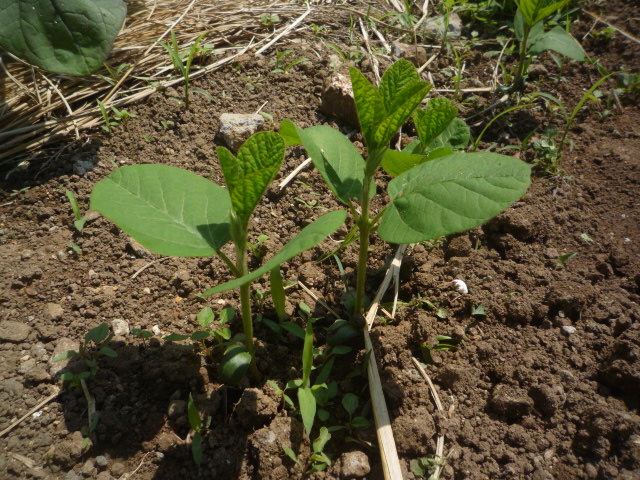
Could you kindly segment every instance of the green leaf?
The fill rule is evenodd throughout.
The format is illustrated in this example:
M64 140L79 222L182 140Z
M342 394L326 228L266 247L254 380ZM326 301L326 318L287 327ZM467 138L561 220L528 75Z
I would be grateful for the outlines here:
M112 349L108 347L101 347L98 351L99 354L112 358L116 358L117 357L117 353Z
M378 232L383 240L393 243L415 243L470 229L488 220L499 213L523 195L530 182L530 166L517 159L497 154L480 152L482 153L456 153L419 165L395 178L389 183L388 192L391 201L383 214Z
M292 322L287 322L280 324L283 329L292 335L304 341L305 337L305 330L297 324Z
M199 467L201 463L202 455L202 437L199 431L194 433L194 434L191 438L191 446L192 456L195 464Z
M212 288L198 295L203 298L213 294L236 288L256 279L287 261L291 258L321 242L327 236L336 230L339 226L343 224L346 216L345 212L341 210L336 210L323 215L306 227L267 262L257 269L244 276Z
M284 322L285 310L285 301L286 297L281 272L279 266L270 271L270 287L273 304L280 322Z
M358 406L359 402L358 398L355 394L351 393L346 393L343 397L341 402L343 407L347 412L350 417L352 417L356 410Z
M241 380L248 368L252 360L251 356L242 345L239 345L228 348L218 367L218 373L223 381L232 385L236 384Z
M191 394L189 394L187 405L188 420L191 428L196 432L200 431L201 423L201 418L197 408Z
M227 324L231 322L236 313L235 309L231 307L225 307L219 314L219 323L222 325Z
M311 388L302 387L297 390L298 401L303 424L308 435L310 436L315 417L316 407L316 400Z
M422 145L426 147L437 137L441 134L457 115L457 110L448 99L442 97L440 98L434 98L430 100L424 110L420 109L415 110L412 116L418 136Z
M528 50L533 55L537 55L547 50L552 50L577 61L581 61L585 59L585 55L584 51L576 39L566 32L563 28L556 26L550 30L536 37L534 42Z
M409 85L397 95L387 115L378 124L373 137L373 143L368 143L367 147L374 150L385 147L392 137L405 122L420 103L431 87L431 85L425 82L417 82Z
M456 118L451 121L439 135L426 146L426 151L431 152L444 147L454 151L463 150L469 142L470 138L470 129L463 119Z
M348 204L352 198L359 198L365 173L365 161L348 138L338 131L327 126L315 126L299 131L299 136L308 154L316 167L335 196L344 204ZM375 192L375 186L372 185L371 197Z
M110 51L114 39L122 26L126 13L126 4L121 0L103 0L99 1L75 0L58 1L44 0L5 0L0 3L0 46L13 54L29 63L55 73L80 76L89 74L102 66Z
M556 263L557 267L564 267L566 263L567 263L573 259L577 254L577 252L571 252L566 254L560 255Z
M280 122L279 131L280 135L284 141L286 147L300 145L302 144L301 140L298 134L299 130L291 120L286 119Z
M384 154L381 163L381 165L387 174L394 177L420 164L429 160L429 156L422 154L413 154L390 149L387 149Z
M189 338L194 341L199 341L204 339L210 336L211 335L209 331L196 331L191 334Z
M209 307L203 307L197 315L197 322L201 327L205 328L214 320L215 316L213 310Z
M233 209L240 219L246 224L255 207L269 184L277 173L284 157L284 140L275 132L258 132L250 137L238 150L237 158L228 150L224 147L217 147L218 157L231 200Z
M316 384L326 383L331 371L335 360L335 356L331 356L322 368L315 381Z
M331 439L331 435L326 427L321 427L317 438L313 441L312 446L313 452L317 453L321 453L324 449L327 442Z
M54 356L51 361L53 362L57 362L67 360L75 357L79 355L78 351L72 350L68 350L64 352L62 352Z
M104 341L108 337L109 333L109 325L103 322L96 327L91 329L85 334L84 339L85 342L93 341L94 343L98 344Z
M387 111L390 111L395 98L399 95L402 90L412 84L420 81L420 77L415 68L411 63L404 59L400 59L392 64L384 73L380 81L378 90Z
M283 445L281 447L283 451L288 457L290 459L296 464L298 464L299 463L297 457L295 453L290 447Z
M77 201L72 191L66 189L65 194L69 201L72 211L73 214L76 221L81 219L81 215Z
M302 355L302 374L303 372L302 380L303 386L308 387L310 386L309 378L313 365L313 333L312 324L311 320L308 320L306 325L303 348Z
M382 97L373 85L366 79L362 73L351 66L349 70L351 79L357 115L364 141L368 148L374 148L374 134L378 126L387 113Z
M562 0L558 1L552 0L515 0L516 4L522 13L524 20L528 25L533 25L544 19L549 15L559 10L570 1L568 0Z
M90 208L99 212L152 252L163 255L187 257L212 255L230 239L228 213L231 206L227 190L193 173L172 166L147 164L122 167L113 172L94 186L91 197Z

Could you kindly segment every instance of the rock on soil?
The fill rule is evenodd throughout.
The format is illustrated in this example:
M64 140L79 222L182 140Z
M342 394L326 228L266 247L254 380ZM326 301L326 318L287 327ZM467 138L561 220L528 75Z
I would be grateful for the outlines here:
M218 134L220 138L228 147L232 152L236 152L243 142L245 141L253 134L264 129L266 121L264 117L258 114L242 114L222 113L219 118L221 125Z
M321 100L320 111L326 114L337 118L346 122L352 126L359 126L357 117L352 87L349 75L341 72L333 72L325 81L323 88Z
M25 341L28 337L32 330L30 326L20 322L10 321L4 321L0 323L0 340L9 342L18 343Z
M342 454L339 460L340 470L339 474L341 479L356 479L365 477L370 471L369 459L365 453L360 451L353 451Z

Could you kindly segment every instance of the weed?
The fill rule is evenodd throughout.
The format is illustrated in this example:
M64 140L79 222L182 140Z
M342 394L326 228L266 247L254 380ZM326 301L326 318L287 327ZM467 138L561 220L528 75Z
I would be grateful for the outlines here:
M173 30L170 32L171 42L161 43L162 47L166 50L169 55L174 68L183 78L183 98L186 111L189 109L189 99L190 89L189 89L191 65L194 58L201 53L204 47L199 44L205 34L198 36L185 52L180 53L179 48L175 34Z
M190 436L192 457L196 465L200 467L202 456L202 430L209 428L211 421L211 417L207 417L203 420L200 415L191 394L190 393L187 404L187 413L189 424L191 428Z
M285 73L294 66L304 62L310 61L305 57L296 58L291 61L287 61L287 57L289 57L293 52L293 50L280 50L276 49L275 55L274 59L270 60L269 64L274 66L272 73Z
M107 71L109 75L108 76L104 75L98 74L98 76L111 85L115 85L119 81L121 77L123 72L130 67L130 63L121 63L116 68L112 68L107 64L105 62L104 66Z
M259 15L259 18L263 25L270 27L275 26L279 21L280 23L280 18L277 14L273 14L263 13Z
M564 254L559 256L557 261L556 264L557 267L562 268L570 261L577 256L577 252L569 252L571 253Z
M442 466L444 460L439 460L434 456L430 456L417 459L410 460L410 469L416 478L421 479L427 479L431 480L431 476L435 473L439 466Z
M420 348L423 359L427 364L435 364L431 351L456 351L462 339L443 335L438 335L436 338L436 343L431 346L426 343L421 343Z
M107 133L111 133L113 127L119 126L120 122L125 123L131 118L135 118L137 115L129 113L125 108L121 110L114 106L110 106L110 112L99 99L97 101L104 124L100 127Z
M72 211L74 218L74 226L78 232L81 232L87 220L87 217L82 215L81 214L77 201L73 192L69 190L66 190L65 193L69 201Z

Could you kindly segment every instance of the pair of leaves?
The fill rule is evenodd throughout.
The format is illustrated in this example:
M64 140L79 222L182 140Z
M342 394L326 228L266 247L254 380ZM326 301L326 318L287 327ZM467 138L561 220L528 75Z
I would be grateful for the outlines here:
M384 170L391 176L396 176L422 163L450 154L455 151L464 149L468 143L470 138L469 128L462 119L456 118L457 110L447 98L435 98L428 101L425 109L415 111L412 116L418 137L400 152L393 150L387 150L384 155L381 164Z
M493 153L480 152L476 153L455 153L417 166L401 174L389 183L388 192L391 201L383 215L377 232L383 240L393 243L415 243L470 229L492 218L522 196L529 184L530 166L517 159Z
M528 25L533 26L548 16L564 7L570 0L514 0L525 21Z
M67 0L63 2L47 0L8 0L0 3L0 46L20 58L34 65L55 73L74 75L88 75L102 66L110 51L114 39L122 26L126 13L126 3L121 0Z
M360 71L354 68L350 68L350 74L354 95L354 100L363 138L371 156L371 152L381 151L420 103L429 90L431 85L420 80L419 76L412 64L405 60L399 60L393 64L386 70L381 79L379 89L375 88L364 76Z

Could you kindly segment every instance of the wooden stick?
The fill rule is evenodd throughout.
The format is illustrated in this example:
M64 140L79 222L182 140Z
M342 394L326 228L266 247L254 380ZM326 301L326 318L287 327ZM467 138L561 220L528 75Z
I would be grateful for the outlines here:
M43 400L35 406L24 415L15 421L10 425L6 428L0 432L0 438L17 426L23 421L38 410L58 396L60 390L56 388L54 392L48 397Z

